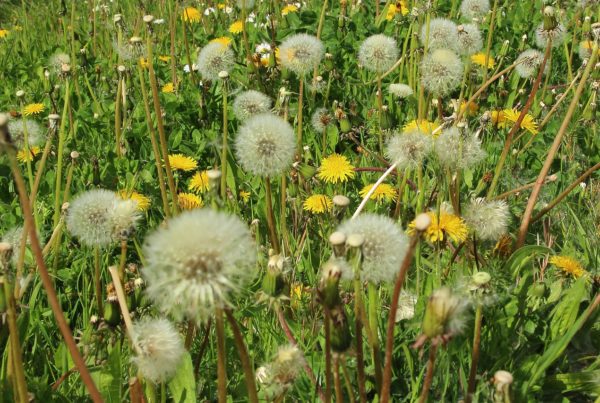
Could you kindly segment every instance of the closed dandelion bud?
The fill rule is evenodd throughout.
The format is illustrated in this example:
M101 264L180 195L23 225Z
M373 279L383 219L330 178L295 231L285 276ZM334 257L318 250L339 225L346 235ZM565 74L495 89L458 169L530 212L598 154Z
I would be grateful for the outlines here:
M445 287L434 291L432 295L429 297L425 311L422 327L423 332L425 336L430 339L435 339L439 337L447 338L457 333L461 330L463 322L461 317L466 306L462 299L456 295L449 289Z
M391 37L381 34L377 34L369 37L361 44L358 54L359 61L364 68L370 71L381 74L390 69L395 63L398 58L399 52L396 40Z
M334 352L338 353L342 353L348 350L351 345L352 338L347 317L343 305L339 305L330 311L331 325L331 347Z
M284 275L288 268L288 259L279 254L273 254L273 250L269 250L269 258L265 275L263 279L262 286L263 291L268 295L275 297L281 295L284 291L286 284Z
M103 317L105 322L111 326L117 326L120 322L120 309L117 301L109 301L104 304L104 308Z
M335 67L333 57L333 55L329 53L325 53L324 60L324 67L325 71L331 71Z
M555 14L554 7L548 6L544 10L544 22L536 29L535 34L536 45L540 48L544 49L548 46L548 41L552 41L550 46L555 47L561 46L566 36L566 29L563 25L558 23Z
M332 233L329 237L329 242L331 243L335 256L340 257L344 257L346 252L345 247L347 237L344 233L336 231Z
M343 133L348 133L352 129L352 125L350 121L347 117L343 117L343 118L339 120L340 130Z
M314 166L304 163L302 163L297 166L298 173L299 172L302 177L303 178L307 180L311 178L316 174L317 170Z
M425 89L437 97L442 97L448 95L460 85L463 73L463 65L460 59L454 52L444 49L438 49L426 55L421 64L421 81Z
M456 50L458 41L458 32L457 25L449 19L441 18L434 18L429 23L429 28L426 23L421 27L420 36L420 40L423 45L427 44L429 52L439 49L445 49Z
M383 106L382 109L380 124L381 125L381 129L386 130L390 129L393 125L393 118L387 106Z
M342 258L332 258L325 263L321 270L321 277L317 291L318 298L320 303L329 309L331 309L341 303L339 292L339 283L343 270L352 271L348 268L344 267L345 260Z

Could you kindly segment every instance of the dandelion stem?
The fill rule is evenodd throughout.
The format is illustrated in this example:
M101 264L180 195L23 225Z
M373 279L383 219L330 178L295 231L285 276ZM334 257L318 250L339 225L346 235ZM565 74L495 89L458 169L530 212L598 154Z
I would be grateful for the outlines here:
M494 2L490 19L490 25L487 38L486 45L485 55L484 70L483 82L486 82L487 78L490 53L495 25L496 15L498 7L498 0L495 0Z
M228 106L227 79L223 79L222 81L223 119L222 135L223 137L222 141L221 160L221 181L220 188L221 198L224 203L227 195L227 163L228 141Z
M335 390L336 402L342 402L344 401L342 388L340 376L340 367L339 363L340 357L338 354L335 358L334 356L333 364L334 368L333 369L334 382Z
M375 183L363 198L363 199L355 212L352 217L352 219L356 218L364 208L366 204L371 196L375 191L380 184L385 180L385 178L395 170L397 165L396 162L389 167Z
M232 329L237 350L242 364L248 395L248 400L252 403L258 403L258 397L254 371L252 365L248 351L238 324L230 309L226 309L225 311L227 319Z
M476 310L475 318L472 356L472 360L471 365L468 382L467 393L465 399L465 403L471 403L475 391L476 383L476 377L480 351L481 330L482 320L482 305L478 303Z
M103 314L102 290L101 281L100 253L99 248L100 247L96 246L94 248L94 281L95 289L96 303L99 315Z
M122 282L125 280L125 275L124 271L126 262L127 248L127 240L122 238L121 243L121 251L119 265L118 269L119 277Z
M61 198L60 196L62 184L63 157L65 138L65 129L70 99L70 81L67 79L65 83L65 97L61 122L59 130L57 154L57 166L56 170L55 193L53 224L55 226L57 225L60 217L61 203Z
M324 318L325 340L325 379L326 383L325 392L325 403L331 403L332 383L332 366L331 343L331 321L329 311L326 307L324 310ZM337 384L336 387L337 390Z
M366 383L366 378L364 364L363 342L362 331L363 326L362 313L364 309L362 298L363 296L362 284L360 278L361 256L360 250L356 250L352 262L355 274L354 285L354 308L355 322L356 344L356 359L359 394L361 403L366 403L367 400L365 387Z
M130 341L134 349L138 349L133 343L133 325L128 307L126 301L126 299L119 273L115 266L111 266L109 269L109 272L112 278L114 287L125 325L126 331Z
M279 244L276 233L275 222L272 204L272 195L270 178L265 176L265 190L266 192L265 199L267 222L271 244L272 247L276 255L280 252Z
M429 394L434 372L435 362L438 345L436 344L431 344L429 352L429 357L427 365L427 370L420 397L418 401L420 403L425 403Z
M344 379L344 383L346 390L350 403L355 403L355 399L353 393L352 385L350 381L350 375L349 375L345 359L345 357L341 355L337 357L341 362L340 361L340 365Z
M114 125L116 140L116 146L115 150L117 157L122 157L121 150L121 98L122 98L121 94L123 87L123 79L119 72L119 80L117 88L115 104L115 120Z
M303 125L303 103L304 81L304 77L299 77L299 96L298 101L297 124L297 160L301 160L302 150L302 139L303 131L302 133Z
M17 323L17 316L14 296L7 278L3 276L0 279L0 286L3 286L4 297L6 298L6 309L9 332L10 354L13 367L14 381L16 385L15 395L18 396L18 401L21 403L25 403L29 401L21 348Z
M226 387L227 383L226 364L225 338L223 314L223 309L217 307L215 314L215 319L217 338L217 359L218 357L217 365L218 387L218 399L219 403L227 403L227 392Z

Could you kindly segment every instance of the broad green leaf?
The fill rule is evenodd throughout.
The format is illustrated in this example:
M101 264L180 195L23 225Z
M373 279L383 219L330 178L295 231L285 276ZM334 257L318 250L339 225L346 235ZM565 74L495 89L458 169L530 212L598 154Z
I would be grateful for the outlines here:
M194 403L196 400L196 384L194 376L194 370L190 354L186 352L176 373L172 380L167 384L175 403Z
M564 293L563 297L553 310L550 328L551 340L553 340L564 333L576 320L580 304L586 293L586 279L582 277L575 282L571 288Z
M528 246L524 246L513 253L507 261L504 266L504 272L511 272L513 276L517 276L521 268L537 255L539 255L551 253L551 249L543 246L535 245Z

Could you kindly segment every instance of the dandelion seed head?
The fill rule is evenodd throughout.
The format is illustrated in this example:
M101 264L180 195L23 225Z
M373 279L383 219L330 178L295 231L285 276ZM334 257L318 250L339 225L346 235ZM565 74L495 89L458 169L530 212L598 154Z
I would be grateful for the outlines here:
M535 32L535 38L536 46L541 49L545 49L548 45L548 41L551 40L552 41L551 46L554 48L561 46L565 39L567 31L563 24L558 24L553 28L549 29L545 29L543 23L538 26Z
M333 121L333 117L327 108L319 108L311 115L311 124L314 130L318 133L323 133L327 128Z
M404 320L409 320L413 318L415 313L415 308L417 300L416 295L411 292L404 290L403 289L399 296L397 310L395 318L395 322L397 323Z
M62 65L70 65L71 61L70 56L67 54L62 52L58 52L50 57L49 62L49 71L54 74L60 74L62 71Z
M323 266L321 270L321 278L326 279L339 276L340 280L349 281L354 278L354 274L352 269L350 265L347 260L343 257L338 257L332 256Z
M482 240L497 241L502 235L506 234L510 219L510 214L508 204L502 200L487 200L483 198L477 198L472 200L464 209L463 217L470 229Z
M27 131L27 138L29 147L40 146L45 142L45 134L40 124L33 120L27 119L10 119L8 122L8 130L11 136L12 141L16 148L21 149L25 148L25 131Z
M358 56L359 61L365 69L378 73L383 73L390 69L396 62L398 58L399 52L396 40L386 35L381 34L377 34L371 36L364 40L359 49Z
M11 245L12 254L11 252L11 261L14 266L16 266L18 262L19 258L19 254L22 240L23 240L24 228L23 226L18 226L11 228L5 232L1 239L1 242ZM29 237L28 242L29 244Z
M237 158L244 169L256 175L265 176L276 176L282 173L291 166L296 148L296 140L293 129L289 123L279 117L266 113L253 116L246 120L239 130L235 142L235 147Z
M146 265L142 273L148 286L146 291L150 299L155 302L160 310L174 316L177 320L185 318L199 322L205 322L217 307L221 308L228 305L230 296L240 289L255 275L256 248L246 225L236 216L208 209L197 209L182 213L168 222L168 226L157 229L146 238L143 249L146 260Z
M458 334L463 330L465 323L465 315L468 304L468 299L460 296L453 292L448 287L444 287L434 291L431 295L428 300L423 323L423 331L426 336L430 338L435 338L439 336L450 336Z
M237 0L236 3L239 9L247 9L245 10L251 9L254 7L255 1L253 0Z
M458 36L458 29L456 24L451 20L444 18L433 18L429 24L429 32L428 43L427 40L427 24L425 24L421 27L420 36L420 40L423 45L427 42L429 51L433 51L438 49L453 50L457 50Z
M137 353L132 360L144 377L154 383L159 383L167 381L173 377L180 365L185 352L183 342L179 333L169 320L162 318L155 319L151 318L143 318L133 324L132 335L133 333L132 342L136 347Z
M233 68L235 61L235 56L230 47L217 42L211 42L202 48L198 56L196 63L203 78L207 80L216 81L219 79L219 73L223 71L230 73Z
M401 98L406 98L410 96L414 93L413 89L409 86L405 84L399 83L394 83L389 85L388 89L389 93L396 97Z
M239 121L244 121L250 117L259 114L269 112L272 105L272 100L266 95L261 92L253 90L248 90L237 95L232 105L234 114Z
M451 127L443 130L441 135L435 140L434 147L434 151L440 163L444 166L454 169L467 169L472 167L483 160L486 155L485 151L481 148L481 142L471 133L467 131L463 134L457 127Z
M425 89L430 92L435 96L442 97L447 95L459 86L462 80L463 70L463 65L460 59L454 52L444 49L438 49L426 55L421 64L421 81Z
M516 62L518 63L515 68L516 73L523 78L529 78L537 74L539 68L543 61L544 57L543 53L535 49L529 49L522 52L517 58ZM548 72L547 71L547 64L544 73Z
M461 14L465 17L469 19L478 18L478 19L486 15L490 10L490 4L489 0L463 0L460 7Z
M483 42L481 33L477 25L470 23L468 24L460 25L458 31L458 35L457 50L460 55L469 56L475 54L481 50L483 46Z
M434 142L431 136L417 129L402 132L391 137L388 141L386 149L386 155L390 161L397 164L399 169L404 169L408 168L413 169L421 165L428 154L432 151Z
M408 238L404 233L399 225L390 218L385 216L369 213L364 213L352 220L347 220L338 227L337 231L344 233L348 237L353 234L360 234L363 238L362 250L364 258L361 271L361 277L364 281L368 281L377 284L383 282L393 282L408 248Z
M116 193L103 189L94 189L82 193L76 196L70 204L65 220L67 229L74 236L84 245L91 246L103 247L108 245L114 241L114 222L113 218L115 206L120 202L125 202L118 197Z
M115 203L113 208L111 220L112 220L112 230L113 238L118 239L127 239L133 234L141 217L137 201L129 199L125 200L120 198Z
M281 64L286 68L298 75L302 76L310 72L320 64L325 52L324 44L319 39L314 36L306 34L295 34L283 41L279 48L279 55Z

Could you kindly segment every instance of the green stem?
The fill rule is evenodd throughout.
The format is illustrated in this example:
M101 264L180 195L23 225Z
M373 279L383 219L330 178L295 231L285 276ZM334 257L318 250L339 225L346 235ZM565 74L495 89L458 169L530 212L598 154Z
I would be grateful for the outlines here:
M227 79L223 79L222 84L223 110L222 112L223 116L222 139L221 162L221 182L220 187L221 199L225 202L227 194L226 190L227 182L227 162L228 140L228 120Z
M217 358L218 394L218 403L227 403L227 392L226 387L227 383L226 364L225 337L223 314L223 309L217 307L215 315L215 319L217 338Z
M471 403L475 391L476 383L476 377L480 351L481 330L482 320L482 305L478 303L476 310L474 329L472 357L471 367L468 382L467 393L465 399L465 403Z

